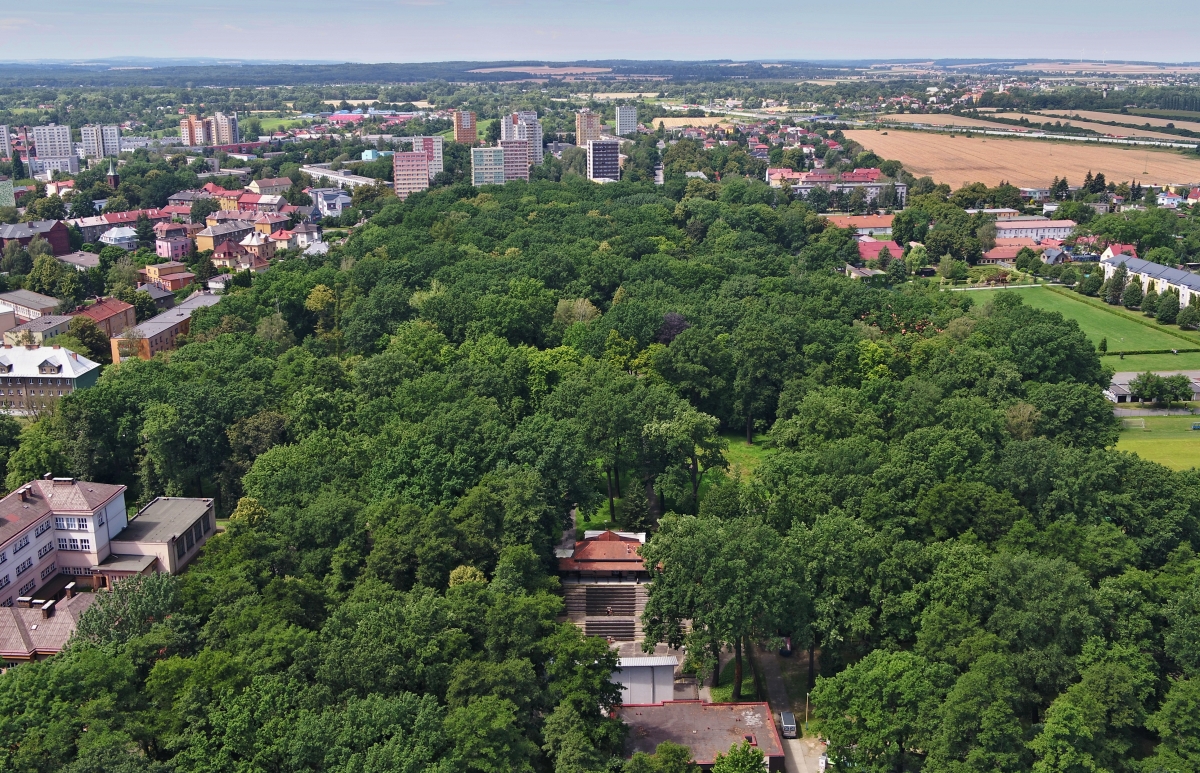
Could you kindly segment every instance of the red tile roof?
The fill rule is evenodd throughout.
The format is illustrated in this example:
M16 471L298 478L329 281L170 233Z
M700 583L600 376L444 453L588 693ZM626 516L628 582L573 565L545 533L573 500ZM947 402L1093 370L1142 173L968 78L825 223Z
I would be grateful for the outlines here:
M113 297L101 298L95 303L73 312L70 316L86 316L97 322L101 322L133 308L133 306Z
M895 215L836 216L827 215L825 217L830 223L839 228L870 229L891 229Z
M573 556L559 559L559 571L592 571L607 572L614 571L635 572L644 571L644 563L639 553L641 542L637 539L623 536L611 531L606 531L596 537L576 542Z
M857 243L860 259L865 260L876 260L885 246L887 248L892 258L897 259L901 257L903 250L895 241L888 240L886 241L870 241Z

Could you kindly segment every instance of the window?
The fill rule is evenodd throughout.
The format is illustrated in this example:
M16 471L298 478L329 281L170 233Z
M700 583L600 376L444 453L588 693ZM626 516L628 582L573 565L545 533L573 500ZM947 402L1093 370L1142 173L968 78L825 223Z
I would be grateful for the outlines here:
M0 603L0 607L13 607L13 597L9 596L6 600Z
M67 519L64 517L55 517L55 523L57 529L64 530L68 528L66 525Z
M5 551L0 551L0 564L2 564L7 560L7 556Z
M17 566L16 571L16 575L19 576L23 573L29 568L33 565L33 558L28 558L23 562Z
M14 546L13 551L14 555L28 545L30 541L30 536L27 534L20 538Z
M56 528L63 530L88 530L89 523L87 518L61 517L55 517Z
M192 529L193 535L196 543L198 543L202 540L203 536L203 528L201 522L197 521L194 525Z
M90 575L94 573L90 567L64 567L62 571L64 574L73 575Z
M192 531L188 530L185 534L186 538L186 550L190 550L194 545L194 540Z
M34 534L35 538L40 536L51 528L51 522L48 518L47 520L38 526L35 530Z
M43 547L39 549L38 554L39 559L43 558L46 554L50 553L54 548L54 543L46 543Z
M41 572L40 576L43 581L49 576L57 572L57 568L53 562Z
M176 540L176 551L177 559L182 559L186 555L187 549L185 542L181 539Z
M103 526L106 521L106 517L105 510L103 509L97 512L96 519L96 526Z
M18 592L18 596L25 596L29 594L36 586L36 580L31 580L21 587Z
M211 529L211 525L210 520L207 513L202 517L201 522L203 526L203 531L206 535ZM2 562L3 558L0 558L0 562Z
M11 581L10 575L6 574L0 577L0 588L6 587Z
M87 551L91 550L90 541L89 539L84 538L79 540L81 550Z

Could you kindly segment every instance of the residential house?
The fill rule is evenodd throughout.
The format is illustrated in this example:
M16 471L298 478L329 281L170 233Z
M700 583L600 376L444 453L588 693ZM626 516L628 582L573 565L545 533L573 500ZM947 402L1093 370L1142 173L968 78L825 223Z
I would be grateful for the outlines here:
M794 184L801 180L802 172L783 167L785 168L768 168L766 171L766 181L772 188L789 188Z
M149 295L158 309L163 310L171 308L175 305L175 297L174 293L157 285L141 283L136 289Z
M299 248L306 248L315 243L322 241L322 232L319 226L309 223L301 223L291 229L292 236L295 242L295 246Z
M863 191L867 203L873 203L879 200L886 185L893 186L895 193L894 208L904 208L907 195L907 184L900 182L888 182L883 179L878 169L856 169L852 171L839 174L822 170L801 173L798 181L792 185L793 192L802 199L807 199L813 189L822 188L832 193L837 192L843 195L850 195L859 188Z
M281 229L289 222L290 218L284 215L276 213L264 213L257 216L253 222L256 231L265 235L269 235L274 232Z
M160 222L154 226L156 237L155 247L157 256L171 260L176 260L186 257L191 251L191 241L188 237L188 229L184 224L168 222Z
M1184 198L1168 190L1165 190L1156 195L1156 202L1159 207L1174 209L1178 207L1185 202Z
M100 263L98 254L84 251L76 251L55 257L58 261L72 267L80 272L85 272L91 268L98 268Z
M139 238L135 229L127 226L121 226L109 229L100 236L99 243L108 246L115 246L130 252L137 250L139 245Z
M187 334L190 329L190 316L195 309L214 305L220 301L220 297L204 292L197 292L171 309L137 325L132 336L123 333L111 339L114 364L134 356L146 360L151 359L157 353L174 349L179 336Z
M1010 245L998 245L983 253L979 260L979 264L1014 264L1018 253L1023 249L1033 249L1022 246Z
M1121 254L1116 254L1100 260L1100 264L1104 272L1105 279L1109 279L1120 265L1125 264L1130 278L1137 278L1141 283L1144 291L1149 291L1152 287L1159 294L1172 289L1178 292L1181 307L1189 305L1200 293L1200 275L1180 269Z
M241 258L247 254L245 248L238 243L233 241L226 241L221 243L213 253L211 257L211 261L213 265L219 268L235 268Z
M849 278L859 280L866 279L870 279L877 276L881 276L887 273L881 270L862 267L857 267L850 264L846 264L844 270L845 275Z
M230 241L238 242L254 230L254 223L241 220L236 220L207 227L196 235L195 241L197 251L213 251L223 242Z
M60 303L59 299L22 289L0 293L0 311L14 311L17 319L23 322L39 318L44 315L53 313Z
M135 324L135 307L114 297L98 298L94 303L77 308L70 316L82 316L90 319L110 338Z
M173 292L192 284L195 280L195 275L187 270L187 265L178 261L168 261L163 263L148 265L143 269L139 269L142 283L156 285Z
M98 377L101 366L81 355L56 345L44 346L6 345L0 352L0 403L4 408L28 413L44 409L72 391L92 386Z
M275 243L266 235L258 231L254 231L241 240L240 244L246 251L250 255L257 259L257 261L265 262L274 257L275 251Z
M269 235L269 239L275 243L276 251L294 248L296 245L293 234L290 230L281 229Z
M878 259L881 252L886 248L893 259L900 259L904 250L894 241L860 240L857 244L860 260L865 261Z
M213 194L204 190L183 190L175 193L168 197L168 204L174 206L186 206L190 208L192 204L199 200L211 198Z
M246 189L252 193L262 195L281 195L291 188L292 182L290 178L284 177L277 178L268 178L251 181Z
M313 188L308 191L321 217L340 217L343 209L350 206L352 202L351 196L339 188Z
M257 216L255 213L250 213L233 210L222 210L207 215L205 221L205 226L208 227L234 222L243 222L252 224Z
M1101 260L1104 260L1117 257L1122 255L1135 258L1137 257L1136 246L1127 244L1110 244L1101 255Z
M42 346L45 339L66 333L72 317L67 315L45 315L15 327L3 333L4 343L10 346L22 346L29 345Z
M13 242L26 246L35 238L40 238L48 242L54 255L63 255L71 252L69 232L66 224L61 221L53 220L45 220L11 224L0 224L0 249Z
M103 233L113 228L123 226L134 227L141 216L145 216L152 224L162 221L173 219L171 214L158 209L148 209L123 212L107 213L91 217L71 219L65 222L71 225L75 225L80 231L85 243L97 243Z

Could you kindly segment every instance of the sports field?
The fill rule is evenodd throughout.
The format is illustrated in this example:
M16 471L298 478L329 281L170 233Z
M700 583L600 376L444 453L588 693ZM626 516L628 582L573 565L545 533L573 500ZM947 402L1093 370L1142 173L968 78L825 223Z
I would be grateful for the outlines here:
M1026 304L1039 308L1059 312L1066 318L1075 320L1091 341L1097 345L1102 338L1107 338L1107 347L1110 351L1123 350L1154 350L1188 348L1200 348L1200 335L1193 332L1185 334L1193 343L1170 334L1163 330L1141 324L1141 319L1154 324L1149 318L1115 307L1101 308L1081 299L1055 292L1045 288L1031 288L1017 291ZM983 304L999 290L968 291L977 304ZM1120 370L1136 370L1123 364L1118 367L1116 357L1106 357L1105 362ZM1178 362L1187 355L1156 355L1160 357L1171 357ZM1171 326L1170 331L1181 332L1178 328ZM1126 358L1132 364L1132 355Z
M936 182L948 184L955 188L977 181L993 186L1005 181L1018 186L1046 186L1056 177L1065 177L1075 184L1089 173L1103 172L1108 180L1115 182L1138 180L1143 183L1167 184L1179 181L1200 179L1200 160L1171 150L1030 139L952 136L947 134L894 129L886 134L875 130L853 130L844 132L846 136L883 157L901 161L907 170L917 176L932 176Z
M1162 464L1173 469L1186 469L1200 466L1200 430L1191 430L1193 423L1200 423L1200 416L1173 416L1169 417L1145 417L1145 429L1122 428L1117 445L1118 450L1136 453L1144 459Z

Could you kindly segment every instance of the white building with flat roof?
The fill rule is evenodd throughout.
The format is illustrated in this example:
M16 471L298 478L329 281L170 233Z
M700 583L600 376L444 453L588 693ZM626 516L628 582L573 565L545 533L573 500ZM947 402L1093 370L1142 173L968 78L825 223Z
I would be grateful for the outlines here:
M86 125L81 128L81 134L84 157L89 158L97 158L118 156L121 152L120 129L117 125Z
M637 107L633 105L619 106L615 107L616 115L616 134L620 136L627 136L636 133L637 129Z
M501 147L477 147L471 149L472 161L472 184L477 187L484 185L502 185L505 181L505 149Z

